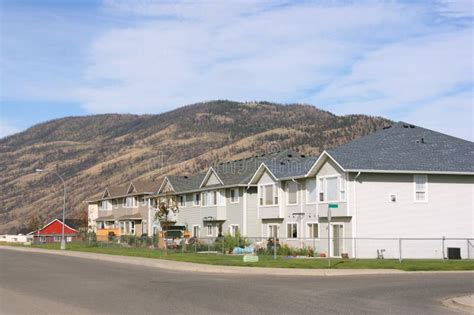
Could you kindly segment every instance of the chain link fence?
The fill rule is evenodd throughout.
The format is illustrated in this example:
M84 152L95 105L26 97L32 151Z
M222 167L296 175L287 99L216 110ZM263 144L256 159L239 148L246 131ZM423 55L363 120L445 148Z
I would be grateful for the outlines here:
M145 248L173 253L208 254L239 255L265 255L275 257L320 258L330 257L352 259L397 259L401 261L405 259L474 259L474 238L327 238L323 237L317 238L279 238L249 237L225 235L218 237L207 237L171 238L124 236L98 242L92 239L86 240L86 244L95 246L116 247Z

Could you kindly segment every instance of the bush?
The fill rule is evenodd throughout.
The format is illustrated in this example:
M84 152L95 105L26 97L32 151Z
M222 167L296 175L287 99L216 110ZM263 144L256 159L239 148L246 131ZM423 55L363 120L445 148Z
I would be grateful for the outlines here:
M224 234L224 250L227 251L232 251L235 247L239 247L243 248L244 247L249 246L249 244L248 240L240 235L240 232L237 232L235 236L233 236L229 233Z

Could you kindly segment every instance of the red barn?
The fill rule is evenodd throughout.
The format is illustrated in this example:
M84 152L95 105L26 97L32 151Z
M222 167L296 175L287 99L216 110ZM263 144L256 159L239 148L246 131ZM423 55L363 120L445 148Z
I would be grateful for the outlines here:
M28 233L33 236L34 243L48 243L59 242L61 241L62 229L63 224L61 220L55 219L47 224L39 230ZM79 233L77 229L78 220L66 220L66 224L64 224L64 233L66 242L71 242L71 241L79 239Z

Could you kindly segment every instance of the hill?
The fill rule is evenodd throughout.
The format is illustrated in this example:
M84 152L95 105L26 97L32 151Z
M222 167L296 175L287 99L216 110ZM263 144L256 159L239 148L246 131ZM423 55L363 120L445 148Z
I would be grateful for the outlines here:
M282 105L265 102L243 103L228 101L212 101L186 106L160 115L128 115L110 114L63 118L36 125L23 132L0 139L0 168L2 175L0 179L1 192L0 201L0 233L10 232L14 233L24 229L33 213L38 212L44 220L60 215L62 207L62 188L57 178L50 174L34 172L37 167L58 171L65 179L68 192L68 215L72 216L84 210L87 205L82 201L103 190L106 185L124 183L133 179L156 180L157 188L162 177L167 174L194 173L220 161L246 157L257 153L291 148L303 153L316 155L324 149L336 146L370 133L389 123L386 119L361 115L338 116L309 105Z

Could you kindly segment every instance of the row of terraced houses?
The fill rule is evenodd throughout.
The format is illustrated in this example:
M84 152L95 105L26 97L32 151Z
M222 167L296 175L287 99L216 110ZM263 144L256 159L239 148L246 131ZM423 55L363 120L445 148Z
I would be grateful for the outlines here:
M100 235L105 235L112 230L118 235L155 235L161 228L155 218L156 204L161 195L175 196L179 209L171 219L193 236L200 238L214 238L225 233L234 234L238 231L244 237L265 239L278 237L290 246L315 246L318 252L329 252L331 256L374 257L377 249L383 249L386 258L397 258L403 240L404 257L441 257L449 247L460 248L462 258L473 257L474 217L474 143L406 123L400 122L344 145L323 152L318 156L306 156L290 150L265 154L218 164L199 174L169 175L160 183L133 181L123 186L106 187L102 195L89 201L89 224Z

